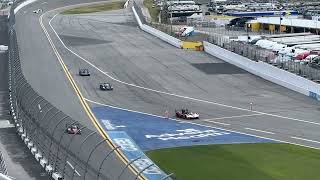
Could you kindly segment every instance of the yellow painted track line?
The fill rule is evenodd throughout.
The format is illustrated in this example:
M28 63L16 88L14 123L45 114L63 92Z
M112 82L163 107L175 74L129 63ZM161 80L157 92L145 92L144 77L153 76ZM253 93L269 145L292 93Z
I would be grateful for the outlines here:
M110 137L104 130L98 121L87 102L85 101L84 97L68 69L57 49L54 44L52 40L43 23L42 19L45 14L55 10L60 9L61 8L57 8L49 11L41 15L39 19L39 23L49 42L51 47L55 54L68 79L74 90L80 102L89 118L92 122L102 137L106 139L106 141L111 148L114 148L118 146L112 141ZM129 161L127 157L125 156L121 150L117 149L116 154L122 162L126 165ZM128 168L136 175L138 175L139 171L136 167L130 165ZM148 179L141 173L139 176L139 179L144 180Z

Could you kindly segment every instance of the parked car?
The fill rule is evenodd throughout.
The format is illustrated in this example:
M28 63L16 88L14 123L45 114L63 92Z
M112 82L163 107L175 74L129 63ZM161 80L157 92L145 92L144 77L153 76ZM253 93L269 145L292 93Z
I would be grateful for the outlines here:
M306 58L306 57L310 55L310 51L304 51L304 52L297 54L295 57L296 60L302 60Z
M320 68L320 56L316 57L314 57L309 64L310 66L318 69Z
M305 58L304 61L309 62L311 62L314 58L319 57L319 56L315 54L311 54Z

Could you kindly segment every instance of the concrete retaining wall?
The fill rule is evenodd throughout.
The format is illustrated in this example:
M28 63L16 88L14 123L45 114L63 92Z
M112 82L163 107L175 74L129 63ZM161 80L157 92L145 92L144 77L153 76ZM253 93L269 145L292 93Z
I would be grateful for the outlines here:
M25 1L18 5L14 10L14 14L16 14L19 10L28 5L37 1L38 0L29 0Z
M234 65L256 75L272 82L278 84L287 88L295 91L318 100L320 100L320 85L314 82L294 74L278 68L266 63L262 62L256 62L227 50L220 47L204 41L204 48L205 52L221 59L222 60Z
M182 46L182 41L167 34L161 31L144 24L143 25L134 7L132 7L132 10L134 14L135 18L136 19L138 23L140 28L144 31L159 38L164 41L178 48L181 48Z

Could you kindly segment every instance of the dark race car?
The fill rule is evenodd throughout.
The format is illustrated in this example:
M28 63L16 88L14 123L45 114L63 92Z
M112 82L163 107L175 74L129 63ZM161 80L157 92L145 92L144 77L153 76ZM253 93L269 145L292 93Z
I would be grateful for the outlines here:
M199 115L200 114L191 112L187 109L183 109L179 110L175 110L176 116L177 118L188 119L199 119Z
M105 91L109 91L113 90L113 86L109 83L101 83L99 87L100 87L101 90Z
M37 14L42 12L44 10L40 9L36 9L38 10L35 10L32 12Z
M90 74L89 70L84 68L85 69L79 69L79 75L82 76L90 76Z
M71 134L79 134L80 135L81 134L81 130L78 124L72 124L74 125L67 124L66 127L66 133Z

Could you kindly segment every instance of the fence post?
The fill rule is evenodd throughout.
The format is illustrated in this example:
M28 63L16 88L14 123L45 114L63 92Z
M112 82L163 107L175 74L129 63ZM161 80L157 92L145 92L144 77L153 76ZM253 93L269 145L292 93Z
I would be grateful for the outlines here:
M78 157L79 155L81 150L84 143L84 141L85 143L87 139L98 132L94 131L87 136L85 138L80 145L79 149L77 153ZM73 179L75 172L74 170L71 178L72 179ZM77 169L75 167L77 166L75 165L74 169Z
M100 173L102 166L104 163L104 162L109 156L111 154L117 149L122 148L119 146L117 146L114 148L109 152L108 153L104 159L103 160L99 167L97 178L97 180L99 179Z
M78 134L74 133L76 134L73 134L67 146L67 150L69 150L71 143L73 140L73 138ZM63 171L63 176L64 176L66 164L65 163L62 173ZM87 127L81 127L79 130L81 131L85 128ZM74 170L75 172L75 167Z
M154 163L153 163L149 165L144 168L140 171L139 172L135 178L135 180L142 174L140 173L144 173L142 172L149 168L155 165Z
M138 157L128 162L124 168L122 170L119 176L118 175L118 180L120 180L121 175L124 173L125 169L127 169L131 164L137 160L141 159L143 157L141 156ZM99 171L100 173L100 168Z
M85 179L88 169L87 171L88 167L88 164L91 157L91 156L97 147L101 144L107 140L108 139L103 139L103 140L96 144L92 150L91 151L85 165L86 166L85 169L84 177Z
M170 173L170 174L162 178L161 180L165 180L170 177L174 175L174 173Z
M62 111L58 110L57 110L55 114L49 118L48 119L47 117L48 121L52 119L57 115L60 113L62 113Z
M55 107L51 106L49 110L45 112L43 116L42 117L39 122L43 121L43 120L52 109L55 109Z
M53 168L56 169L57 168L58 158L61 145L61 142L63 138L66 133L63 132L61 136L60 137L59 141L58 148L56 155L55 167ZM78 122L76 121L75 121L69 125L73 125Z
M55 134L56 129L60 123L68 118L68 116L66 116L61 119L60 120L56 125L53 130L51 134L51 140L49 149L50 149L49 153L48 162L50 161L51 149L53 142L54 136L54 132Z
M37 97L31 102L30 107L28 111L29 112L31 112L31 108L33 107L33 103L40 97L42 97L38 95L38 97ZM41 102L43 101L42 99Z

